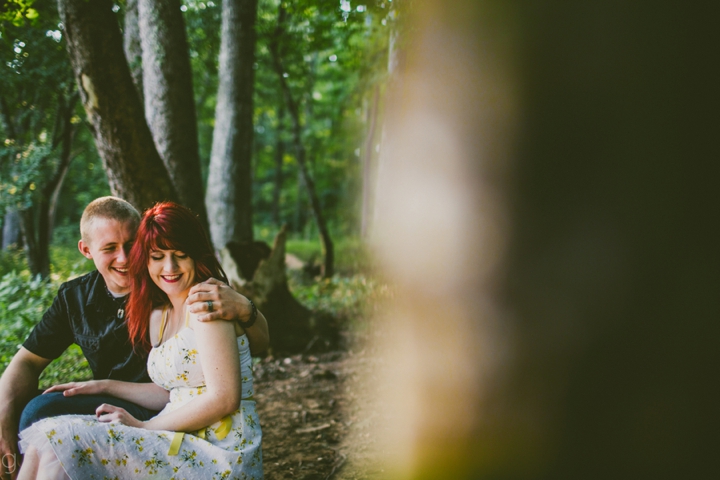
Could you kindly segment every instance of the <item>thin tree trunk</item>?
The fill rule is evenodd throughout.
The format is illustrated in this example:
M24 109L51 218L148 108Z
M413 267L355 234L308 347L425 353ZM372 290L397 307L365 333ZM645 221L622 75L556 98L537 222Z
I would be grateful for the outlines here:
M285 72L279 50L279 42L283 34L284 23L286 14L285 9L280 4L277 27L270 42L270 49L274 68L278 77L283 95L287 106L291 121L293 138L296 152L296 158L309 196L312 209L321 239L324 258L322 274L324 278L332 277L334 270L334 248L316 191L314 182L308 171L306 161L306 151L302 139L302 127L300 121L298 106L293 96L283 72Z
M40 190L40 197L30 208L20 211L21 227L23 232L28 266L32 274L47 277L50 272L50 260L49 251L58 196L70 165L72 141L75 133L75 129L71 121L79 95L74 91L67 100L61 95L52 143L52 152L60 147L60 160L53 174Z
M362 238L367 238L371 229L371 224L372 214L374 207L374 163L375 137L380 91L380 87L376 86L373 91L373 96L372 105L368 112L367 123L367 130L362 160L362 178L363 178L362 191L361 234Z
M2 247L3 251L13 248L17 248L22 246L22 235L20 222L21 222L18 212L14 209L6 208L3 220ZM4 130L8 139L15 139L16 135L15 126L8 107L7 102L4 96L0 95L0 119ZM0 157L0 163L6 159Z
M272 206L272 215L275 226L281 226L280 203L281 193L284 179L283 168L283 161L285 153L285 145L283 137L284 133L284 127L285 107L283 101L278 108L276 135L276 145L274 155L275 164L273 197Z
M108 176L111 191L142 210L159 200L178 200L167 171L156 149L124 55L122 38L110 0L58 0L60 17L64 26L68 52L82 100L95 139L95 143Z
M256 37L255 25L257 14L257 0L223 0L223 9L220 54L219 59L219 84L206 201L214 246L219 250L225 247L229 241L248 242L253 240L252 209L252 184L251 171L253 136L253 115L254 65Z
M187 38L180 0L138 0L138 9L142 56L142 77L146 119L152 133L156 148L169 173L180 203L190 208L207 228L207 215L205 207L199 156L197 125Z
M5 215L3 221L2 250L4 251L13 248L22 248L22 243L21 220L17 211L9 208L5 210Z
M17 138L17 133L15 130L14 121L12 120L5 96L0 96L0 120L2 124L8 138L13 139Z
M142 49L140 37L140 31L138 15L138 0L127 0L124 22L124 30L123 34L124 40L124 51L138 95L141 100L141 104L144 103L143 96L143 78L142 55Z
M298 165L296 175L297 193L295 201L295 207L294 230L297 233L303 233L306 222L305 205L303 192L305 188L301 169Z
M33 208L19 211L20 221L20 226L23 237L25 254L28 263L28 267L33 276L38 275L44 278L48 276L49 272L49 262L43 259L38 245L35 222L35 217Z

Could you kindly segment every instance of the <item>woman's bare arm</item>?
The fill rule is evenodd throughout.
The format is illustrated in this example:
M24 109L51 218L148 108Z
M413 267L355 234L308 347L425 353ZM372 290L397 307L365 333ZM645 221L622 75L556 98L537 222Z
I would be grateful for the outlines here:
M206 392L174 411L142 423L143 427L151 430L194 431L207 426L236 411L239 407L241 399L241 371L234 322L199 322L195 315L191 315L190 325L193 330L197 343L198 354L202 365L206 386Z

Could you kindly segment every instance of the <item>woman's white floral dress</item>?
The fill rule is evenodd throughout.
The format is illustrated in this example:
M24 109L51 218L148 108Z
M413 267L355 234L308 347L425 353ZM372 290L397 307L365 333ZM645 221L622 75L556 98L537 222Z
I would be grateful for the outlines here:
M51 446L71 479L131 479L144 478L173 479L262 479L261 429L253 400L247 400L253 396L252 364L247 337L243 335L238 338L242 379L242 402L238 411L204 430L182 436L170 431L154 431L130 427L117 423L100 423L93 416L71 415L44 419L23 431L21 446L24 451L30 443L40 449ZM173 337L151 351L148 362L148 372L155 383L170 391L170 401L159 415L175 410L204 392L206 388L192 329L185 328ZM174 439L176 452L170 452Z

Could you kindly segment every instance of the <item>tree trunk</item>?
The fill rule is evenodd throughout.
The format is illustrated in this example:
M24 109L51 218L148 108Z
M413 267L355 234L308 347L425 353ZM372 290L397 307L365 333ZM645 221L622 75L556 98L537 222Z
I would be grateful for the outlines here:
M333 276L334 272L334 248L316 191L314 182L308 171L306 163L306 151L302 139L302 127L300 121L298 105L294 98L284 75L285 71L279 49L279 43L283 34L284 24L286 13L284 7L280 4L277 26L269 45L274 68L278 77L285 102L289 112L292 125L292 131L297 161L309 196L312 209L321 239L324 258L322 274L325 279Z
M164 200L178 200L167 171L155 148L124 54L121 34L109 0L58 0L60 17L64 26L68 52L86 113L95 139L96 146L104 165L113 194L125 199L140 209L151 206L154 202Z
M366 123L367 127L366 137L364 145L362 161L362 200L361 223L361 238L368 238L371 228L371 220L373 216L374 204L374 188L375 180L374 169L375 135L377 127L377 122L380 91L380 87L376 86L373 91L372 105L368 112Z
M303 351L312 341L314 335L324 333L310 327L311 312L296 300L288 289L285 265L286 228L282 227L275 239L272 249L266 248L262 255L253 259L254 268L249 272L240 272L241 265L248 265L247 256L248 244L243 245L231 242L221 252L222 265L228 276L232 286L239 292L251 298L262 312L272 327L271 344L274 353L295 353ZM334 341L331 335L325 335L327 341ZM253 279L248 282L246 278Z
M68 100L61 96L56 123L56 130L52 143L53 151L60 146L60 158L58 165L50 178L41 189L39 198L31 207L20 212L21 226L25 242L25 250L29 268L32 274L47 277L50 272L50 257L49 252L58 197L71 162L71 150L75 129L71 121L78 98L78 92L71 94Z
M381 385L374 376L372 391L389 390L380 400L387 425L387 479L562 479L713 478L717 473L716 453L718 389L713 386L719 363L720 314L718 236L714 226L719 204L717 183L720 148L716 135L720 72L712 60L720 55L719 4L711 2L693 9L658 7L657 2L518 2L429 0L415 4L407 67L402 67L402 91L389 96L387 163L378 185L379 216L376 227L380 261L395 294L381 321L383 349Z
M275 164L273 197L272 204L272 215L275 226L281 226L280 203L281 193L284 179L283 168L283 161L285 153L284 132L284 123L285 109L283 101L278 108L276 135L276 145L274 155Z
M229 241L248 242L253 240L252 209L252 185L251 170L253 135L253 113L254 65L256 37L255 27L258 0L223 0L223 9L219 66L219 82L208 183L206 202L211 221L210 226L214 245L219 250L225 247Z
M197 124L188 47L180 0L138 0L138 9L142 56L142 77L146 119L152 133L156 148L167 169L180 202L195 212L207 229L207 214L205 208L199 154Z
M306 209L303 192L304 192L304 184L301 170L298 165L296 175L297 193L295 201L294 232L301 233L305 230L306 220Z
M124 23L125 28L123 33L125 54L135 86L142 104L144 103L143 96L143 80L142 51L138 13L138 0L127 0Z
M16 210L8 208L6 209L3 221L2 250L5 251L14 248L18 248L22 247L22 235L20 221L20 216Z

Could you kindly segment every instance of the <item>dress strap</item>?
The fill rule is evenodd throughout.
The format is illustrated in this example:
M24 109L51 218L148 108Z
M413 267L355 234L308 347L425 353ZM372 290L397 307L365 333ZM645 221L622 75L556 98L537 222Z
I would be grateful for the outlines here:
M186 307L185 327L188 327L189 325L189 311Z
M159 334L158 344L162 343L162 340L164 331L166 324L168 313L168 309L166 304L163 308L163 309Z

